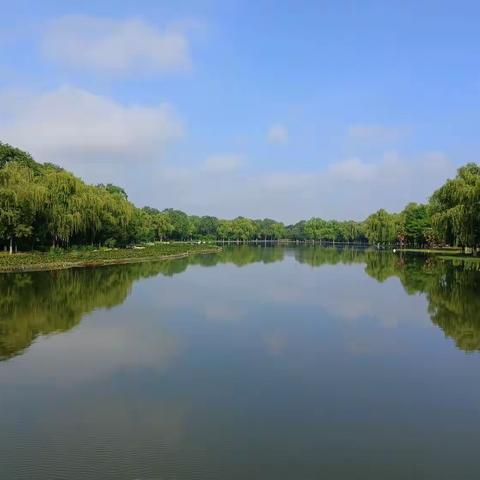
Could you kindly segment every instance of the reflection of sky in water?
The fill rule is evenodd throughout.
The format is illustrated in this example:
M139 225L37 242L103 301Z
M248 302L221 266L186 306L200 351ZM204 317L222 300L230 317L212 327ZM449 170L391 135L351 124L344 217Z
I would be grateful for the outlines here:
M465 355L430 322L425 295L407 295L399 280L393 277L381 283L365 274L363 264L309 266L287 254L282 262L252 263L240 268L227 262L208 269L196 264L174 277L156 276L135 282L124 303L113 308L96 310L68 332L39 338L25 353L0 364L0 461L10 478L119 478L216 479L265 478L269 479L350 478L476 478L475 444L480 418L480 391L477 356Z

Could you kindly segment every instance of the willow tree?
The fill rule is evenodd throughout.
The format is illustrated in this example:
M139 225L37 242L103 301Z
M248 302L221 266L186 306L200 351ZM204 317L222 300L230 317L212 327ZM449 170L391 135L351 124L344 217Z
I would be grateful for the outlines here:
M344 240L349 243L360 239L362 235L362 231L360 223L350 220L341 223L342 236Z
M43 200L42 190L38 186L34 179L33 171L28 167L20 163L14 162L10 162L0 169L0 236L9 241L9 251L12 255L14 244L18 238L23 238L31 236L33 229L33 223L35 215L39 208Z
M437 233L444 242L466 247L478 247L480 243L480 165L472 162L458 169L456 177L448 180L444 185L434 192L430 200L430 204L432 212L432 222Z
M278 240L282 239L285 235L285 226L282 222L278 222L276 221L271 225L270 229L270 233L272 240Z
M325 230L326 221L320 218L311 218L310 220L306 221L304 226L304 230L306 237L312 240L321 240Z
M104 195L101 189L88 185L79 184L74 194L73 193L69 207L76 210L80 215L77 221L77 225L73 233L83 233L89 241L94 242L98 233L102 228L102 218L105 212L106 204L105 198L109 194Z
M230 240L232 236L232 222L229 220L225 220L221 219L223 220L219 220L218 227L218 236L223 242L226 240Z
M381 209L371 215L364 221L365 235L370 243L393 243L396 239L396 221L395 216L389 213L385 209Z
M53 248L62 243L68 245L71 237L77 233L85 231L85 216L83 210L85 206L85 200L80 192L85 185L78 179L68 172L49 169L41 178L41 182L45 189L46 195L43 211L48 231L51 236Z
M169 216L164 213L159 212L153 216L153 227L155 234L155 239L161 241L162 241L170 235L174 228L169 219Z
M12 146L8 144L0 142L0 168L4 167L10 163L16 163L30 168L33 172L37 173L41 166L41 165L34 161L30 154L18 148Z
M329 220L325 222L322 235L323 239L334 242L339 240L343 240L343 234L341 226L341 223L335 220Z
M231 226L231 231L234 238L238 241L246 241L250 239L255 235L256 231L256 226L253 220L243 217L237 217L232 221Z
M133 217L135 208L133 204L129 202L127 198L118 187L113 190L107 187L90 187L91 191L92 203L90 214L90 218L87 219L86 226L88 235L92 243L97 240L100 242L108 241L110 245L115 244L118 242L125 243L127 228Z
M255 220L254 222L256 226L257 234L257 238L264 240L265 242L269 239L272 240L278 240L285 236L285 227L283 223L267 218L261 220Z

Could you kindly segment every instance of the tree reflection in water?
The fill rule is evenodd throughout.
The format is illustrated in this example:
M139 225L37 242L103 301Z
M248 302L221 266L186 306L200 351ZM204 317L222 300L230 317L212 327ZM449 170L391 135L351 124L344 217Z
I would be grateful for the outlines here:
M210 267L220 264L233 264L240 267L257 262L270 263L282 261L286 255L293 256L297 262L315 267L339 264L365 264L365 273L380 282L396 276L408 294L422 293L426 296L430 318L446 335L454 340L458 348L468 352L480 350L480 262L449 260L420 255L402 255L397 253L349 248L330 248L303 246L294 248L253 246L229 247L219 254L202 255L166 261L89 269L75 269L59 271L0 275L0 360L5 360L21 353L39 336L66 331L78 324L85 315L99 308L111 308L124 302L128 296L135 281L159 275L171 276L182 273L191 265Z

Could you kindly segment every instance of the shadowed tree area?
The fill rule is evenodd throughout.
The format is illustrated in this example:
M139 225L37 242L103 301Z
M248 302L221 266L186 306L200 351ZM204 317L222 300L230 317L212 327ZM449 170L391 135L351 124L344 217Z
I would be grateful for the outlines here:
M0 275L0 286L2 293L0 300L0 359L4 360L20 353L32 343L37 336L67 331L77 325L85 315L99 308L110 308L123 303L130 293L132 285L138 279L160 275L171 276L184 271L189 263L181 260L132 264L115 267L70 269L58 271Z
M365 271L378 281L383 281L392 276L398 277L408 294L422 293L426 295L428 303L428 311L432 322L443 330L444 334L453 339L458 348L468 352L480 351L480 263L466 260L445 260L421 256L411 256L400 258L393 255L379 256L369 256Z
M454 265L452 261L441 265L440 270L434 277L434 281L429 284L427 295L429 302L429 311L433 323L437 325L444 331L446 335L454 339L457 347L465 351L480 351L480 272L477 264L466 264Z

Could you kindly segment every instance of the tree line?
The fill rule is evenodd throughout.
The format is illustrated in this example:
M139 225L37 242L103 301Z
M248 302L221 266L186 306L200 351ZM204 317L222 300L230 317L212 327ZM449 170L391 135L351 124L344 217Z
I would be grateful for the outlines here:
M342 221L313 218L289 225L270 219L252 219L240 217L230 220L207 216L188 215L182 211L170 208L162 210L150 207L136 207L122 188L111 184L90 185L62 168L50 163L39 164L27 152L0 142L0 246L10 251L91 245L112 247L160 241L189 241L193 240L232 242L291 240L299 241L409 245L422 247L447 245L473 248L475 252L480 244L480 165L470 163L458 169L457 175L434 192L426 204L409 203L400 213L390 213L382 208L362 221Z

